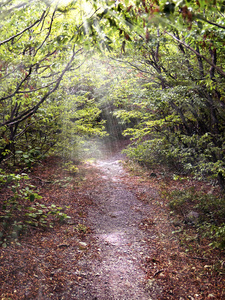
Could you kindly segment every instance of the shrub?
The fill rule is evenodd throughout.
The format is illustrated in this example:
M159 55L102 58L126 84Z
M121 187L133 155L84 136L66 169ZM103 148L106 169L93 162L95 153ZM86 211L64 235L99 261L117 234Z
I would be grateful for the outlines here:
M8 174L4 173L0 177L0 186L4 191L4 193L9 195L7 199L2 202L0 216L0 245L6 247L11 240L16 239L16 240L27 230L28 226L43 228L53 227L55 220L62 221L70 217L63 212L63 208L52 204L47 206L38 202L42 197L34 191L35 186L30 184L28 175L24 173L22 174Z
M190 212L196 212L197 219L196 222L190 222L196 229L201 236L209 238L211 246L221 248L225 248L225 196L218 196L211 194L206 194L202 192L196 192L192 187L191 189L179 191L173 191L169 196L170 200L169 205L170 209L174 211L183 217L184 224L185 222L186 224L189 219Z

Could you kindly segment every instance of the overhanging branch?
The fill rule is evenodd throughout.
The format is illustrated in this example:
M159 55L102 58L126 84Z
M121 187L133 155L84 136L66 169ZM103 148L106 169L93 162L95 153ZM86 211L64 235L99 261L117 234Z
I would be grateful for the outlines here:
M73 48L73 53L70 60L67 64L66 66L59 77L56 81L56 85L48 92L46 93L36 105L22 113L18 116L12 120L7 121L7 122L1 124L0 126L10 126L15 125L25 120L35 113L37 113L36 112L41 104L53 93L57 90L65 74L71 67L76 54L82 50L82 48L81 48L76 51L75 50L75 44Z
M190 50L194 53L197 55L195 56L202 58L204 60L210 65L214 68L215 68L216 71L225 78L225 73L222 69L217 66L211 61L208 58L201 54L189 45L182 41L172 34L166 31L165 32L165 33L172 37L175 40L180 44L182 44L186 48Z
M25 32L33 27L43 19L46 11L44 11L41 16L40 19L36 20L33 24L27 27L23 30L7 39L1 42L0 41L0 46L6 43L7 43L17 37L21 35Z

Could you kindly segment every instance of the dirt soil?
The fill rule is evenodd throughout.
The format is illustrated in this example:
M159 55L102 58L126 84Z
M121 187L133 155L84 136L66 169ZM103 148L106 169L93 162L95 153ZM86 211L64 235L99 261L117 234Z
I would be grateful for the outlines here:
M41 201L45 203L54 203L65 208L65 212L72 217L63 224L56 224L54 228L46 230L31 229L16 242L12 241L8 247L0 250L0 300L19 299L59 299L63 300L76 299L82 300L91 299L105 300L110 299L138 299L142 300L159 299L225 299L224 286L224 280L221 269L224 265L224 256L219 250L207 251L202 244L202 253L187 253L181 245L178 237L174 232L177 226L171 220L167 204L161 197L162 178L158 176L147 176L133 175L124 169L122 162L125 157L118 153L111 154L110 156L83 164L79 168L79 173L75 176L64 170L64 165L60 158L53 157L36 166L31 175L32 183L39 187L39 192L43 197ZM174 183L168 179L164 184L172 188ZM218 269L213 268L221 260Z

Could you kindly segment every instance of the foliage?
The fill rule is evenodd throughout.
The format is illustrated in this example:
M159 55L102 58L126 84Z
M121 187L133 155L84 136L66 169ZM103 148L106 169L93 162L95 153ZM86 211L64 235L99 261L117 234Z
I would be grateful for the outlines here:
M103 136L104 123L109 134L112 127L119 131L132 127L123 133L135 139L138 147L133 155L134 146L127 151L139 160L154 161L162 162L177 166L200 177L215 177L223 189L224 185L224 118L225 112L223 83L225 75L222 68L224 57L223 43L224 37L224 14L222 2L186 2L126 1L118 3L101 1L93 1L92 5L84 1L83 8L73 1L66 6L48 5L47 2L38 1L13 10L7 3L3 6L7 11L2 34L3 40L0 44L2 89L0 113L1 119L1 160L13 158L14 163L18 160L30 167L33 161L54 147L63 154L75 152L83 136L98 135ZM95 80L87 73L81 76L78 70L92 48L114 50L111 56L114 61L101 78ZM116 81L112 71L118 63L121 74ZM93 76L99 77L96 72L92 72ZM126 72L121 72L122 68L127 68ZM105 59L105 66L110 61ZM150 159L148 152L153 154Z
M0 177L1 188L8 197L3 202L1 206L0 221L0 244L4 247L14 239L18 239L28 228L28 226L33 226L43 228L52 227L54 224L54 220L62 221L70 217L63 212L63 208L52 204L47 206L38 202L42 197L35 191L35 187L29 183L29 178L27 174L6 174L1 170L2 173Z
M7 3L2 3L1 8L6 10L7 14L2 19L2 40L0 44L0 79L1 83L0 94L0 160L24 161L31 165L33 158L44 154L54 147L59 148L59 140L68 140L63 137L73 134L82 135L100 134L102 127L99 122L96 126L96 120L100 112L88 94L76 95L70 92L73 87L78 84L80 77L76 70L83 64L88 53L94 48L89 41L89 35L85 30L86 19L92 20L94 12L89 13L73 0L65 7L53 1L51 5L46 1L27 2L17 7L17 1L11 1ZM102 39L96 30L92 36L96 46L98 45L98 38ZM39 153L29 153L35 148ZM66 120L75 119L75 124ZM72 133L67 129L73 127ZM76 107L80 108L76 113ZM61 148L65 147L64 143Z
M184 223L195 226L198 232L202 237L206 237L210 239L210 245L214 247L225 248L225 218L224 220L225 212L225 201L224 197L216 196L212 194L206 194L201 192L197 192L192 188L188 190L176 190L172 192L169 196L170 201L169 205L171 209L183 217Z
M89 228L85 225L83 224L79 224L76 226L76 230L80 233L83 234L87 233L88 229Z
M222 68L225 54L223 44L224 36L224 28L222 24L224 17L222 1L197 3L193 1L172 3L165 1L160 2L142 1L135 5L129 1L119 4L121 17L129 14L131 27L126 27L126 32L130 38L126 40L127 50L122 56L118 51L113 58L122 61L137 72L133 74L133 85L131 89L125 80L119 83L116 92L120 90L115 101L119 109L116 113L117 117L124 122L130 122L133 117L136 123L134 127L125 131L124 134L131 137L136 142L128 150L128 154L140 161L148 163L155 161L162 162L181 168L182 172L189 172L195 174L197 178L216 178L223 190L225 186L224 135L224 124L225 114L224 93L223 89L225 74Z
M72 161L68 161L70 162L65 163L65 167L64 171L65 170L72 174L75 174L79 172L79 168L77 166L76 167Z
M74 159L79 145L85 137L103 136L104 121L99 118L101 112L92 95L93 84L86 84L86 78L81 76L78 69L85 61L93 46L89 41L89 36L85 28L86 19L90 18L93 27L93 10L90 14L74 1L65 6L60 5L53 1L50 5L47 1L24 2L22 6L16 1L1 2L0 8L5 14L1 19L2 26L0 48L0 79L1 83L0 94L0 161L4 167L11 168L13 164L18 169L30 169L35 162L46 154L53 152ZM32 191L36 188L28 183L28 177L22 177L15 172L9 175L5 174L1 177L2 182L9 186L3 191L10 194L9 198L2 203L1 222L2 227L1 236L3 245L13 237L17 237L30 226L44 227L53 225L53 217L60 220L67 219L67 215L63 213L62 208L54 205L47 206L36 201L40 198L37 193ZM67 164L67 169L71 174L79 170L71 164ZM93 36L97 48L99 35L96 30ZM89 88L86 92L81 88L85 85ZM9 182L10 177L14 185Z
M66 6L54 1L23 1L0 1L1 21L0 65L0 163L5 167L16 165L20 168L30 169L36 161L48 153L60 154L70 160L79 159L79 147L92 137L102 138L108 135L113 138L121 138L121 132L127 138L131 138L132 143L126 151L129 157L145 165L164 164L175 169L177 173L190 173L201 179L216 179L222 188L225 189L225 162L224 153L225 145L224 126L225 114L224 89L225 73L223 69L225 56L224 45L224 3L220 1L128 1L71 1ZM18 177L16 172L9 175L3 174L0 178L3 184L9 183L12 194L3 206L3 219L11 221L10 232L13 232L15 208L22 210L30 207L25 216L30 222L39 226L45 224L46 216L63 216L60 208L45 207L40 204L30 205L29 201L35 200L38 196L29 185L19 190L19 183L29 178ZM69 172L76 173L76 167L69 163L66 167ZM106 54L93 56L94 50ZM16 225L19 231L24 226L21 222ZM219 236L223 234L222 226L218 231Z

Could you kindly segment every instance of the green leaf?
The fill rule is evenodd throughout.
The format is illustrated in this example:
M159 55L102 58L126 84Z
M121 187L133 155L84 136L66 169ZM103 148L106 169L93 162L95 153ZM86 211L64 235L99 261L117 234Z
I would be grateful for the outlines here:
M30 194L30 200L32 203L35 199L35 195L34 194Z

